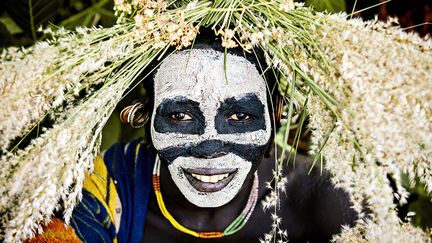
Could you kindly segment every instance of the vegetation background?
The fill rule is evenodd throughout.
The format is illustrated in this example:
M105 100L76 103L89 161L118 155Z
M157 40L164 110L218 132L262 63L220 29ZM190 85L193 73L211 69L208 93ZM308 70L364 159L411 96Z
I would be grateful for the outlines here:
M27 46L49 37L37 30L42 27L74 29L79 26L91 27L96 26L109 27L115 24L116 20L113 9L113 0L1 0L0 5L0 49L12 46ZM305 0L306 4L313 6L319 11L340 12L344 11L365 19L377 18L384 21L390 17L398 17L401 25L407 31L416 32L422 36L430 35L432 31L432 2L428 0L348 0ZM411 194L406 205L399 206L399 216L404 220L411 220L413 224L425 228L432 228L432 210L431 195L428 195L422 186L411 188L405 183ZM104 129L102 149L106 148L117 141L126 141L139 136L143 136L144 129L134 129L121 123L118 117L120 109L131 103L132 100L144 95L144 90L141 88L127 97L120 103ZM303 149L307 151L307 135L302 143ZM415 211L415 215L407 213Z

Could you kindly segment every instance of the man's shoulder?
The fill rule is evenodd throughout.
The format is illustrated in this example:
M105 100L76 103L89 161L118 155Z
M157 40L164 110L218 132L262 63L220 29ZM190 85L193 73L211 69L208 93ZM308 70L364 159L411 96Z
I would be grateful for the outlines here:
M332 235L339 232L341 225L353 225L357 218L357 214L352 208L352 204L348 194L342 189L338 187L332 182L330 173L325 169L320 161L314 163L312 157L297 154L295 164L292 160L285 168L287 177L286 196L285 203L294 207L308 215L307 220L311 228L309 234L315 234Z

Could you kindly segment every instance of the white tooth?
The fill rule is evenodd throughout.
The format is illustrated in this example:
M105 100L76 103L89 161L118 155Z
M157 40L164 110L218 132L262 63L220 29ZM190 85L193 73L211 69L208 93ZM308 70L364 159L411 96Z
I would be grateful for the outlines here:
M229 173L215 175L209 176L197 174L191 173L192 176L203 182L207 182L214 183L219 181L229 176Z
M208 182L206 183L210 182L210 177L208 176L202 175L200 180L204 182Z
M209 182L214 183L218 181L218 175L214 175L209 177Z

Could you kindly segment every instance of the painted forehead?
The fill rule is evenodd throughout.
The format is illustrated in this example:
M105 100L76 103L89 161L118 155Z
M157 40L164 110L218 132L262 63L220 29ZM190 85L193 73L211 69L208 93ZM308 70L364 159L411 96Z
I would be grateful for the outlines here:
M255 93L262 103L266 104L266 86L265 81L261 76L255 66L246 59L232 54L227 54L226 61L226 71L224 65L224 53L210 49L193 49L179 52L167 57L163 62L157 72L154 79L155 93L155 104L161 103L163 99L181 96L186 96L190 99L199 102L211 100L221 102L227 98L240 98L248 94Z

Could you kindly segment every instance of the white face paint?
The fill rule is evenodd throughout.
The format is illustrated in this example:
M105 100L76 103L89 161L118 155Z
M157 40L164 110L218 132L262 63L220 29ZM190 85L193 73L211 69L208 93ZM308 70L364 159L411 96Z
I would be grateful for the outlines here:
M251 168L252 164L239 157L231 153L222 157L210 159L204 159L189 157L179 157L172 162L168 167L174 182L186 198L192 203L200 207L218 207L223 205L230 201L237 193L244 182ZM186 176L183 170L186 169L198 169L201 168L206 168L229 169L235 168L238 172L236 174L226 186L215 192L203 192L199 191L192 186Z
M178 52L168 57L163 61L154 78L155 99L151 125L152 142L161 157L168 162L168 168L175 184L189 201L199 207L218 207L227 203L237 195L254 163L261 159L262 154L250 159L247 154L259 154L268 143L271 135L271 124L267 105L266 86L265 82L258 72L254 65L242 57L227 54L226 73L224 67L224 53L209 49L195 49ZM250 114L251 119L238 122L236 114L232 120L230 111L236 107L235 102L243 99L243 108L247 110L251 95L255 99L253 104L260 108L260 114ZM207 142L237 149L225 149L223 153L217 156L204 157L188 154L192 150ZM174 112L181 112L187 115L190 120L171 120L173 113L165 112L169 100L173 107L168 109ZM196 105L183 106L179 100L188 100ZM169 151L185 151L176 157L171 157ZM220 115L227 106L231 110L224 114ZM200 190L203 186L212 190ZM239 132L235 131L239 127Z

